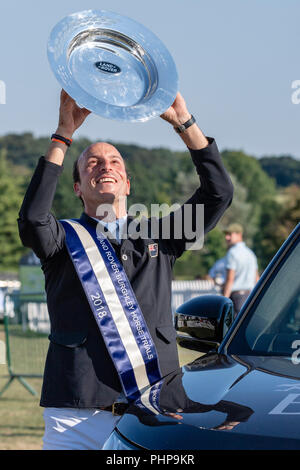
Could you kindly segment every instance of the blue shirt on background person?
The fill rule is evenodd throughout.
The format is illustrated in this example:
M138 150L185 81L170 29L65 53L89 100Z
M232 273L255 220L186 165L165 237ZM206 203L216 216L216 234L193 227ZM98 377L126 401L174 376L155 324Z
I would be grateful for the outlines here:
M258 266L257 259L253 251L247 246L243 240L243 228L240 224L234 223L229 225L225 231L225 239L228 247L228 251L225 259L226 277L223 289L223 295L230 298L233 302L234 308L234 317L238 314L242 306L259 278L258 271Z
M217 286L221 286L224 284L226 277L226 257L223 257L215 262L213 266L209 270L208 274L214 281Z
M244 241L242 241L235 244L229 249L225 258L225 269L233 269L235 272L234 280L232 288L232 292L236 291L245 290L252 290L252 289L256 283L256 275L258 268L257 259L253 251L248 247L246 245Z

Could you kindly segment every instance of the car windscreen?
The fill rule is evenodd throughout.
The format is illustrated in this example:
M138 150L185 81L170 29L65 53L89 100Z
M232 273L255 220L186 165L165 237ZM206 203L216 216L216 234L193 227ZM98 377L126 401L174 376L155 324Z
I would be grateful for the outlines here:
M300 245L298 241L290 250L262 291L235 335L230 345L229 350L240 354L255 355L275 355L288 356L292 357L299 349L299 358L300 356L300 254Z

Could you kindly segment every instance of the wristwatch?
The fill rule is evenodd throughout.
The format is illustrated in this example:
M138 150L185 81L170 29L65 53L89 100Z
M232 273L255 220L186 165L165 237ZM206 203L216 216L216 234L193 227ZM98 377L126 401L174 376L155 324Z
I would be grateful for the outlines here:
M174 128L177 133L182 133L187 129L193 124L197 121L196 120L192 114L191 117L191 118L183 124L177 127L174 127Z

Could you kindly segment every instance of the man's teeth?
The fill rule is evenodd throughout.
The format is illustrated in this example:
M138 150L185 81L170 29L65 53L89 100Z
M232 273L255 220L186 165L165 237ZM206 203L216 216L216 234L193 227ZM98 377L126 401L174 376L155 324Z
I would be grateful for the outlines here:
M109 178L108 177L104 178L101 178L97 181L101 183L106 182L113 182L114 184L115 180L113 178Z

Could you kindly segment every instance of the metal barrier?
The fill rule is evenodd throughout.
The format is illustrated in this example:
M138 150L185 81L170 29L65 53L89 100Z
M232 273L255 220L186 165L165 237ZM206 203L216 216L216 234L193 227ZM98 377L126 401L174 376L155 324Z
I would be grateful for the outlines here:
M9 377L7 382L0 391L0 398L14 380L18 380L32 395L38 395L32 386L28 383L26 379L33 378L42 378L45 360L48 347L49 321L47 307L44 293L38 294L26 294L20 293L18 294L9 294L5 296L4 309L4 325L6 348L6 359Z
M215 285L213 281L207 280L184 280L180 281L172 281L172 312L175 312L177 308L185 302L191 299L200 295L209 294L213 294L217 295L220 294L220 289Z

